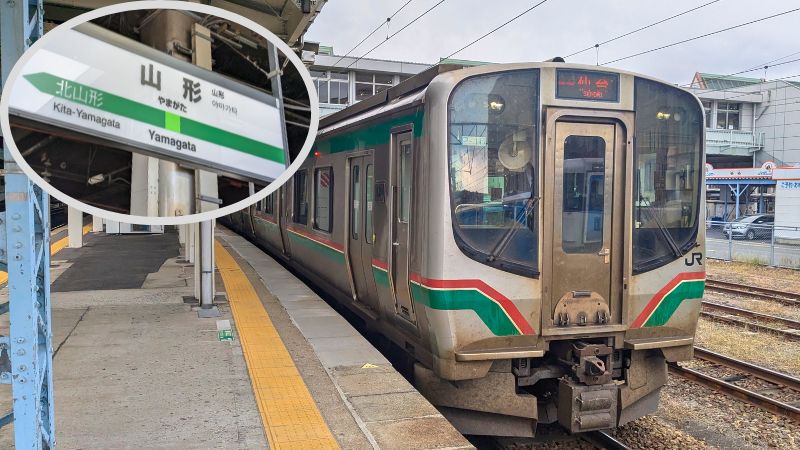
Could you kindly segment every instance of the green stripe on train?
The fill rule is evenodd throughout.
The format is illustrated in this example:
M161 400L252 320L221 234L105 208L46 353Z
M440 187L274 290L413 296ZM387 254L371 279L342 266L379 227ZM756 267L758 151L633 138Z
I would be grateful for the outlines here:
M705 280L684 280L669 293L665 296L645 323L645 327L663 326L671 317L684 300L693 299L702 299L705 285Z
M373 266L372 269L373 276L376 284L385 287L389 287L389 283L388 274L386 271L377 268Z
M379 145L388 145L390 141L392 128L403 125L412 124L414 136L419 137L422 135L424 114L422 109L419 109L411 114L391 119L354 131L316 141L314 149L322 154L326 154L371 149Z
M305 246L310 249L321 253L336 262L342 264L345 262L343 253L337 251L309 238L290 232L289 234L290 240L294 243L298 243Z
M488 297L477 290L448 290L430 289L415 283L410 283L411 293L413 300L436 310L473 310L495 336L504 336L521 335L516 327L500 306Z

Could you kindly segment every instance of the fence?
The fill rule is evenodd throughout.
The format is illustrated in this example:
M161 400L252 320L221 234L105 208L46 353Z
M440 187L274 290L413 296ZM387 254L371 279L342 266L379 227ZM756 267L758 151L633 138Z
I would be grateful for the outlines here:
M706 247L707 257L717 259L796 269L800 269L800 226L776 226L771 223L758 223L750 217L743 220L731 222L717 221L706 221Z

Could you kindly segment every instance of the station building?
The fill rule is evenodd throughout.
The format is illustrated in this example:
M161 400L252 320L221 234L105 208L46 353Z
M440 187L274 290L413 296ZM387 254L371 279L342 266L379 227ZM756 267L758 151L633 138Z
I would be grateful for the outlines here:
M362 58L355 56L341 56L334 53L333 47L319 45L309 69L319 96L321 116L328 115L385 90L418 73L430 67L429 64L378 59Z
M707 166L707 217L712 220L727 221L754 214L774 214L777 241L800 241L800 156L800 82L785 80L766 81L762 79L711 74L697 72L689 89L701 99L705 110Z

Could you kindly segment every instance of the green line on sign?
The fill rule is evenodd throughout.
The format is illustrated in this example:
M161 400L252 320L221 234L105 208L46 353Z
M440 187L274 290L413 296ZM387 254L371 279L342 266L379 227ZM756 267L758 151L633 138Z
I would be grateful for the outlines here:
M165 112L165 129L178 133L182 132L181 131L181 120L180 116L174 114L169 112Z
M29 82L41 92L47 94L144 123L192 137L279 163L285 164L285 154L283 149L193 120L95 88L43 72L23 75Z

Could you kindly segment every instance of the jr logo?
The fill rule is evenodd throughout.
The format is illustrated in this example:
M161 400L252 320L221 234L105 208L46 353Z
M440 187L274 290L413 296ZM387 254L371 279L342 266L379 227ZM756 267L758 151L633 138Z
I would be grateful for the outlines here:
M698 252L693 252L685 258L685 265L688 266L692 266L696 264L699 265L703 265L702 261L703 257L702 253Z

